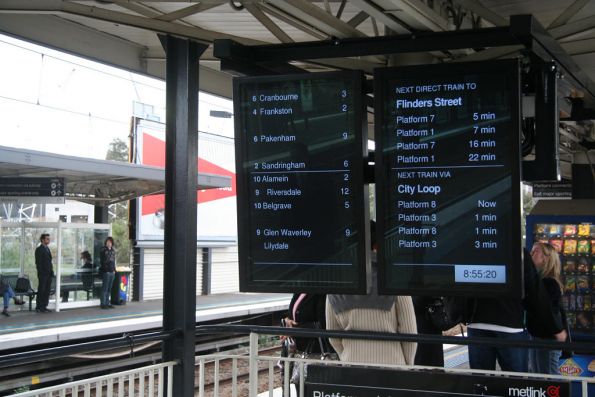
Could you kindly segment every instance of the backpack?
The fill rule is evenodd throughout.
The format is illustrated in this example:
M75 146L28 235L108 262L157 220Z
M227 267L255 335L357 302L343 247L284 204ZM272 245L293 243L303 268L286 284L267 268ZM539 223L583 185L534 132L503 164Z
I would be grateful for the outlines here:
M19 277L16 281L15 290L15 292L20 293L30 293L32 290L30 282L31 281L27 278L23 277Z
M456 326L464 321L465 308L466 304L466 299L462 297L448 296L450 297L438 297L430 304L426 305L426 312L431 322L434 326L442 331L446 331Z

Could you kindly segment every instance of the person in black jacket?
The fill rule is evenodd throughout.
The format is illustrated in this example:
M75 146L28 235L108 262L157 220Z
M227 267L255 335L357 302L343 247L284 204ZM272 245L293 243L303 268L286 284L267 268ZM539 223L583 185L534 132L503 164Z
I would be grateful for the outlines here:
M316 294L303 294L294 294L290 303L288 312L283 320L284 326L289 327L314 328L318 328L322 330L326 329L325 313L326 295ZM303 352L307 350L313 353L321 353L320 344L317 338L294 338L296 350ZM325 340L325 350L328 345Z
M556 340L561 342L565 341L567 337L565 317L563 311L561 301L563 288L560 276L561 272L561 268L560 259L554 247L547 243L536 243L531 250L531 257L535 266L542 278L543 287L547 294L546 298L549 302L549 306L551 310L551 316L554 320L553 327L546 324L536 315L531 311L527 312L528 329L530 333L536 340L543 339ZM559 374L559 359L561 354L561 350L538 349L531 349L529 359L530 369L534 372L546 374Z
M545 328L549 329L555 327L556 320L553 315L547 292L534 266L529 252L524 249L524 263L523 267L525 295L524 299L518 298L508 298L470 299L467 310L469 314L468 325L468 336L490 337L513 340L529 340L529 335L525 327L525 310L540 320ZM487 344L469 346L469 361L471 369L481 369L494 370L497 360L502 370L514 372L528 372L529 349L520 347L494 347Z
M416 318L417 330L419 334L442 335L442 330L436 327L432 322L428 315L428 306L432 304L436 299L436 297L418 296L414 296L413 301ZM440 343L418 343L415 358L415 365L443 367L444 363L443 345Z
M112 237L107 237L100 252L100 272L102 276L102 287L100 299L100 307L103 309L113 308L114 307L111 303L111 290L115 275L115 270L116 252L113 246L114 245L114 241Z
M51 286L51 282L54 275L51 252L49 248L50 240L50 235L44 232L40 237L40 244L35 251L35 260L38 278L38 287L36 303L36 312L51 312L47 308L49 302L49 298Z

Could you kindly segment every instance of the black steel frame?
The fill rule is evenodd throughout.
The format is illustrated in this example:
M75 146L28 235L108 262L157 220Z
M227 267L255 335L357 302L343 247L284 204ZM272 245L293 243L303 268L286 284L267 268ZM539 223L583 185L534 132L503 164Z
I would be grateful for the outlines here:
M291 61L331 58L338 58L358 56L381 55L416 52L443 51L458 49L498 46L521 44L508 27L496 27L483 29L440 32L420 32L412 34L366 38L351 38L284 44L278 44L251 46L246 46L229 39L214 40L214 56L223 60L228 60L240 64L281 63Z
M196 193L197 189L198 131L198 98L199 58L208 46L192 41L167 35L159 37L166 53L166 136L165 199L163 326L165 331L177 331L172 339L167 339L163 345L163 361L175 360L179 362L174 369L173 396L194 396L194 350L195 340L194 329L196 321L196 285L197 233L195 220L197 215Z
M289 69L296 67L286 64L290 61L304 61L316 59L376 55L383 55L418 52L441 51L470 48L481 48L522 45L529 54L533 54L546 62L554 61L572 85L583 88L591 104L595 98L595 84L532 15L515 15L510 17L510 26L476 29L469 29L441 32L418 32L410 34L369 38L354 38L283 44L247 46L228 39L214 40L214 56L222 60L222 69L246 75L265 74L277 74L282 67Z
M385 55L471 48L478 49L516 45L524 47L522 52L530 57L532 64L538 65L543 81L549 84L536 92L536 104L543 106L536 113L535 127L541 131L541 139L536 139L536 157L534 161L523 161L523 181L558 180L559 166L557 161L557 130L552 134L551 129L557 127L557 114L552 116L552 109L556 108L555 100L550 99L553 92L556 98L555 84L557 69L562 73L564 86L571 85L584 91L585 96L583 100L587 108L595 108L595 84L580 68L572 58L532 15L515 15L510 17L510 26L440 32L418 32L410 34L369 38L353 38L283 44L247 46L228 39L214 40L214 56L221 60L221 69L229 72L246 75L258 75L288 73L304 72L287 62L294 61L305 61L317 59L375 55ZM549 66L553 65L556 69L544 70L544 64Z

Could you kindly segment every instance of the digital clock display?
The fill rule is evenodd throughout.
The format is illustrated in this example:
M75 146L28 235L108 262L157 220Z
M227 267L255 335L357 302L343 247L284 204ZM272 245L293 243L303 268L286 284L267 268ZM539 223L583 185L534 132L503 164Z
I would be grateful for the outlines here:
M489 296L496 293L512 295L521 293L520 180L520 96L519 67L517 59L479 63L449 64L378 69L375 74L377 220L379 233L380 290L386 293L421 295L460 295Z

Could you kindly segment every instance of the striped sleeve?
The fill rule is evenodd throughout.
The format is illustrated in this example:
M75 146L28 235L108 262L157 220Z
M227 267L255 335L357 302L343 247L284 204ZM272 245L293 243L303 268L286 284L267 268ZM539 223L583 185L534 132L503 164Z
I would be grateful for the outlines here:
M327 296L325 308L326 320L326 329L331 330L341 330L342 328L338 321L337 317L329 302ZM332 346L339 355L341 355L344 349L342 343L342 339L338 338L328 338Z
M417 334L416 318L411 296L397 296L397 303L394 308L397 312L397 331L400 333ZM407 365L413 365L417 346L417 343L411 342L401 342L403 352L405 359Z

